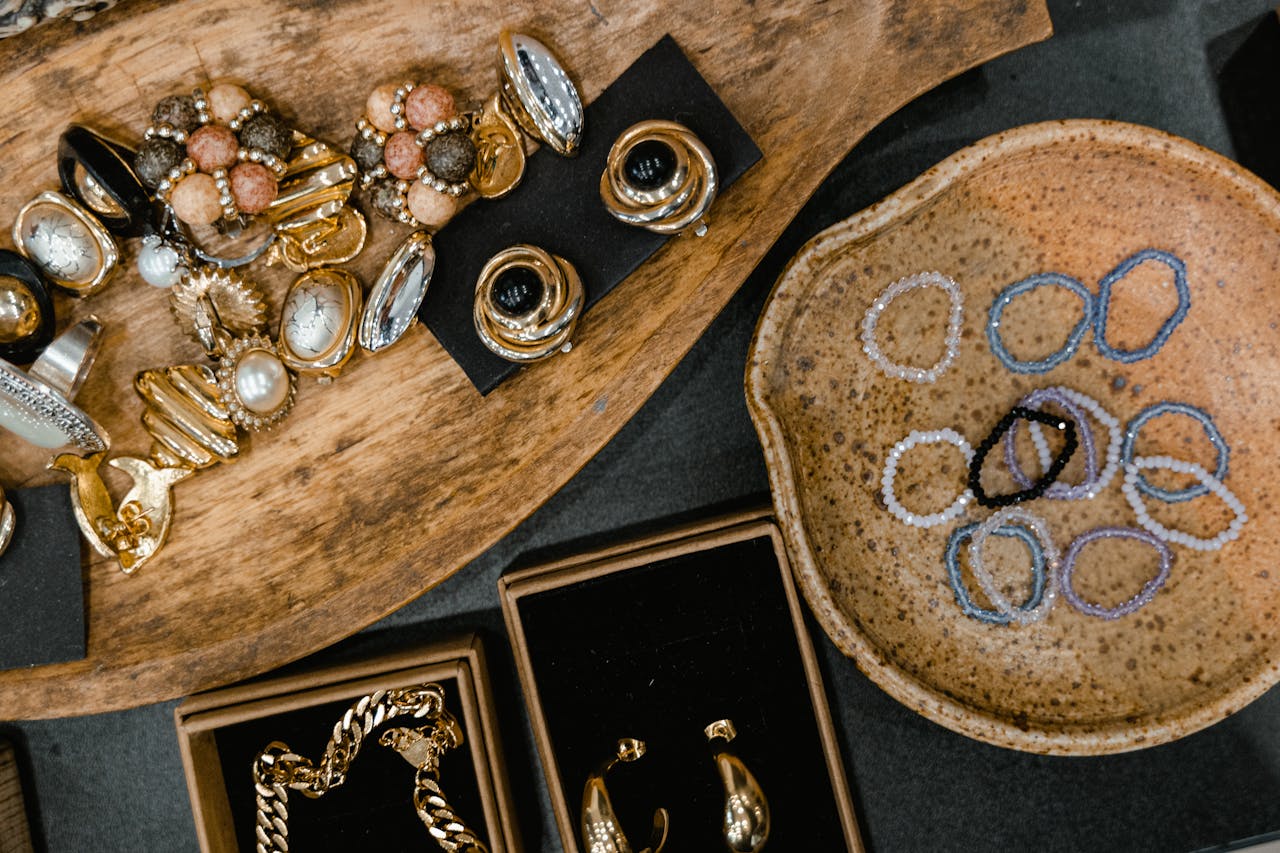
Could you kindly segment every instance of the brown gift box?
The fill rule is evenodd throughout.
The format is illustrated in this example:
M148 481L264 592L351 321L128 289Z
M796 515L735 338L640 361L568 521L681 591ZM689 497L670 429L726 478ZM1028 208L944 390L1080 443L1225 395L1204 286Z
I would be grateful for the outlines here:
M273 740L282 740L298 753L317 761L334 726L347 706L368 692L437 681L445 688L446 706L460 720L465 742L442 759L441 784L455 809L488 844L492 853L521 853L500 744L494 705L479 637L472 635L354 664L345 664L200 694L187 699L175 709L176 728L201 851L236 851L252 833L255 818L251 770L252 754ZM292 790L288 799L290 840L298 850L331 848L301 843L304 832L320 833L325 843L353 849L377 840L386 849L427 849L435 845L414 810L412 799L414 768L372 736L365 740L345 783L313 801ZM343 821L374 824L367 830L343 826ZM336 834L350 830L357 839L341 843Z
M506 621L560 833L567 853L581 853L579 821L582 788L588 774L609 756L617 739L631 736L645 741L649 751L637 762L615 766L606 782L632 847L644 847L655 808L664 807L671 813L668 851L724 849L720 826L724 796L702 728L722 716L734 719L739 737L727 747L751 768L770 802L773 828L766 849L863 850L821 677L779 531L763 510L731 516L508 574L499 583Z

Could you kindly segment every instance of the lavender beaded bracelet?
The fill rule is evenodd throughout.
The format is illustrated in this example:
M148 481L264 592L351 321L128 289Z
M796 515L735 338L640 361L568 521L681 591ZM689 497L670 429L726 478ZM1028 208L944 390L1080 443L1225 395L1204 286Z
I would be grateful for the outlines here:
M1076 609L1082 613L1106 620L1115 620L1133 613L1150 602L1169 577L1173 556L1171 550L1160 538L1145 530L1126 527L1104 526L1089 530L1077 537L1069 546L1063 558L1060 582L1063 597ZM1081 551L1089 543L1109 538L1128 538L1151 545L1159 554L1160 566L1155 576L1148 580L1137 594L1112 609L1085 600L1074 590L1073 577L1076 561Z
M1098 470L1092 431L1084 408L1057 388L1036 389L1020 400L1017 406L1038 411L1042 403L1051 402L1061 407L1074 422L1084 454L1085 478L1081 484L1073 485L1062 482L1054 482L1045 489L1042 496L1049 499L1068 500L1090 499L1094 496ZM1004 459L1012 477L1022 489L1032 488L1033 483L1017 462L1015 442L1018 423L1016 418L1004 435ZM1052 465L1048 449L1037 422L1031 420L1030 425L1032 438L1036 445L1042 468L1047 469Z

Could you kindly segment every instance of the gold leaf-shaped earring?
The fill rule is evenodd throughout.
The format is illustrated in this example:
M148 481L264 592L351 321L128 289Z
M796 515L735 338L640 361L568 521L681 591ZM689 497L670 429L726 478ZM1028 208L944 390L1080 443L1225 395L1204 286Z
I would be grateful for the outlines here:
M725 801L722 828L727 847L735 853L759 853L764 847L770 833L770 814L767 800L757 780L738 757L722 749L716 749L713 758L725 790ZM721 738L726 744L737 738L736 730L731 720L723 719L708 725L704 731L709 743Z
M626 763L634 762L645 754L646 747L643 741L628 738L617 741L615 755L604 762L599 770L589 775L584 789L581 822L581 830L584 848L587 853L633 853L633 849L621 827L610 799L605 780L608 771L619 761ZM639 853L661 853L667 839L668 827L668 813L663 807L655 811L650 845Z

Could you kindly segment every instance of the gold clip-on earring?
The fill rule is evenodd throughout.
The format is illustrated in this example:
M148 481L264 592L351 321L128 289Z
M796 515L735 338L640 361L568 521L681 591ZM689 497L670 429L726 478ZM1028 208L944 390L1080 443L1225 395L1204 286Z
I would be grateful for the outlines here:
M672 121L648 120L632 126L620 135L609 152L606 168L600 178L600 193L606 209L619 221L661 234L677 234L691 229L697 236L704 236L708 228L707 212L717 195L719 180L715 161L703 142L684 125Z
M584 848L587 853L633 853L633 849L621 827L611 803L605 779L608 772L617 762L632 763L645 754L646 747L643 741L628 738L617 741L616 755L606 760L598 770L590 775L584 787L581 826ZM668 827L668 813L663 807L655 810L650 845L639 853L661 853L667 839Z
M725 789L725 801L723 819L723 833L728 848L735 853L759 853L764 847L770 833L770 814L767 800L757 780L738 757L718 748L712 756ZM737 738L736 730L731 720L725 719L710 723L704 731L709 743L721 738L726 744Z

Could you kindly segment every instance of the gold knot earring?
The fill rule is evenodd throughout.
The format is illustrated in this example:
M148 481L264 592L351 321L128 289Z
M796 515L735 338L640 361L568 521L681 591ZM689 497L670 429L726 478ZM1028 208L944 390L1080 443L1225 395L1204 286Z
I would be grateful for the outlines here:
M584 790L581 823L583 845L586 853L633 853L633 849L621 827L612 805L606 785L605 777L610 769L620 761L626 763L634 762L646 753L644 741L628 738L617 741L615 755L604 762L599 769L588 777ZM663 807L655 811L650 845L639 853L661 853L667 839L668 827L668 813Z
M728 848L735 853L759 853L764 847L770 833L770 813L767 800L757 780L737 756L718 748L712 755L725 790L725 802L723 816L723 833ZM723 719L707 725L704 731L709 743L721 738L726 744L736 739L737 733L731 720Z

